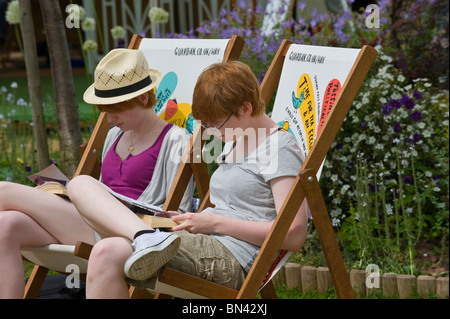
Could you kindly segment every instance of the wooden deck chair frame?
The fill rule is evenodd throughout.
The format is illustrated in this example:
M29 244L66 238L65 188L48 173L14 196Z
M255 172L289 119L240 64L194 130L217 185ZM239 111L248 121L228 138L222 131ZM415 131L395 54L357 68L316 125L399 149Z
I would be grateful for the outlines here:
M163 207L164 210L177 210L181 201L186 188L193 175L197 186L196 187L201 203L201 207L209 206L209 174L205 162L194 159L195 154L201 154L201 149L204 143L202 140L202 128L198 124L192 135L189 147L178 170L166 201ZM83 149L83 154L80 163L77 168L75 176L82 175L89 175L98 177L100 172L98 159L104 142L110 126L106 119L105 113L101 113L94 128L92 135L87 144ZM24 299L36 298L44 281L49 269L36 263L25 287ZM50 245L39 248L46 253L51 254L54 247L60 250L64 250L69 257L73 260L84 259L88 259L92 246L82 242L78 242L75 246L63 245ZM223 61L234 60L238 59L245 44L245 42L241 37L234 35L230 39L225 50ZM128 49L138 49L143 38L144 37L134 34L129 45Z
M369 46L363 46L359 53L353 66L337 97L336 101L316 139L273 225L261 248L259 253L242 286L238 291L166 267L161 270L157 281L167 285L209 298L215 298L232 299L236 298L243 299L255 298L259 290L262 298L272 298L277 296L271 281L260 291L261 285L280 248L290 226L305 197L308 202L313 220L330 272L336 292L339 298L352 299L354 295L346 269L334 232L316 174L345 118L353 101L377 54L376 50ZM267 103L277 89L285 57L292 42L284 40L280 46L261 85L263 100Z

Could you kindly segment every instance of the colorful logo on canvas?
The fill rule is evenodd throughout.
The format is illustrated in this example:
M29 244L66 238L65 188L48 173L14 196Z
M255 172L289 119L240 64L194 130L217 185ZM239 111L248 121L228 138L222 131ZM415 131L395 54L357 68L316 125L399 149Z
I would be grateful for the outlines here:
M158 101L155 107L155 111L161 118L182 128L186 128L189 133L193 132L196 123L192 115L192 106L188 103L178 103L176 99L171 97L178 83L178 76L173 72L168 72L163 78L157 89L156 96ZM162 108L166 105L165 109Z
M191 133L195 127L195 121L192 115L192 106L188 103L177 103L176 99L169 99L165 111L159 116L166 121L174 124L182 128L186 128L189 133Z
M320 118L319 122L318 131L316 132L319 132L325 121L330 111L333 106L339 92L341 88L341 84L339 80L337 79L332 79L328 84L325 90Z
M297 142L295 135L291 129L288 121L279 121L277 124L285 131L291 134L292 134L292 135Z
M315 136L316 114L313 88L310 76L307 74L303 74L300 78L297 87L297 91L292 93L292 101L294 108L298 109L300 113L303 124L306 137L308 152L312 145Z

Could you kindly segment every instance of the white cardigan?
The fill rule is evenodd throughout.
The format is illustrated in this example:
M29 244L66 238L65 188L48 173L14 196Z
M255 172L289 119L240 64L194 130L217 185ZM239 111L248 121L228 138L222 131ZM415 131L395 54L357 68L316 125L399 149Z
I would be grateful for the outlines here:
M162 207L165 202L184 154L189 144L190 137L186 131L173 124L165 136L155 165L154 173L150 182L138 200L155 206ZM186 212L191 210L193 192L194 188L193 177L189 183L179 207L179 212ZM103 160L107 152L122 132L118 127L112 127L108 133L103 147L102 160Z

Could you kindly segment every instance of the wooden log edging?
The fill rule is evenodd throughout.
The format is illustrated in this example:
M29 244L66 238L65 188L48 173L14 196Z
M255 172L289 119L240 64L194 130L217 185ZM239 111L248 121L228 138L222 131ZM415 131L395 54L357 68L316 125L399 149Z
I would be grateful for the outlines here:
M381 274L368 273L363 270L352 269L349 274L351 284L355 292L356 298L363 298L380 289L385 297L405 299L415 296L425 299L435 296L440 299L449 299L449 277L438 277L421 275L417 277L412 275L401 275L390 273ZM322 293L327 291L334 286L329 272L327 267L302 266L297 263L286 263L273 278L275 286L284 285L287 289L298 288L304 293L310 290Z

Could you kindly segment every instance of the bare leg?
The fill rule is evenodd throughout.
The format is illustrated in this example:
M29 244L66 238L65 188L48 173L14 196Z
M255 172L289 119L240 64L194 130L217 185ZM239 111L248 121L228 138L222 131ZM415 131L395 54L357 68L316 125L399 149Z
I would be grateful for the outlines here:
M20 212L12 211L4 211L0 213L0 257L0 298L23 298L25 281L24 274L23 263L20 250L22 246L30 246L34 245L39 246L58 242L53 236L46 231L30 217Z
M35 188L13 183L5 182L0 182L0 214L4 211L18 211L27 215L37 222L38 224L53 236L62 244L75 244L79 241L83 241L93 244L95 241L93 230L85 223L72 203L58 196Z
M132 253L132 249L130 243L126 239L118 237L110 237L102 240L95 245L91 253L89 263L89 269L87 277L87 285L86 298L119 298L124 299L129 297L128 287L123 270L125 261Z
M54 243L74 244L78 241L84 241L93 244L95 241L93 232L81 218L75 208L70 202L52 194L23 185L5 182L0 182L0 298L22 298L24 291L24 276L22 259L20 249L25 246L41 246Z
M103 237L123 237L132 241L135 234L141 230L152 229L110 193L105 185L92 177L83 175L76 177L69 183L68 188L70 198L86 222Z

